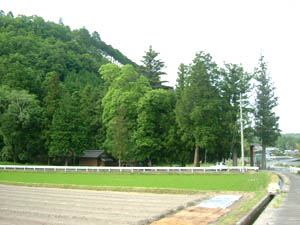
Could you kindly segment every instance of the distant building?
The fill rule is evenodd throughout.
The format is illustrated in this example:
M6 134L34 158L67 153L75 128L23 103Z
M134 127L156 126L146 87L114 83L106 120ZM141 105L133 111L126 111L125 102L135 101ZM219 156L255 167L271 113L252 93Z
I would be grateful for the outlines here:
M297 149L293 150L285 150L284 153L286 155L298 155L299 154L299 150Z
M250 155L252 159L250 159L250 165L252 165L256 166L261 167L262 163L262 147L260 144L254 143L252 144L250 144ZM266 159L270 159L275 153L279 153L280 151L280 149L275 147L266 147Z
M115 166L116 164L116 160L109 154L104 150L85 150L84 153L84 155L79 158L79 165L82 166Z
M266 150L266 152L271 153L269 154L275 153L279 153L280 151L280 149L276 147L267 147Z

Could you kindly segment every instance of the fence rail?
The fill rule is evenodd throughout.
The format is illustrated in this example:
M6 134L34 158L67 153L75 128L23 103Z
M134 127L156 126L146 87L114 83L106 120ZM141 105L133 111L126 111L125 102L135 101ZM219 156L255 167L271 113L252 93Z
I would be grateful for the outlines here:
M294 167L290 167L290 172L292 173L296 173L300 172L300 168Z
M71 166L33 166L11 165L0 165L0 170L21 171L33 171L56 172L98 172L121 173L143 173L148 172L152 173L161 172L169 172L190 173L221 172L225 171L232 172L243 172L243 167L91 167L77 166L79 167ZM244 167L244 171L257 171L260 169L257 167Z

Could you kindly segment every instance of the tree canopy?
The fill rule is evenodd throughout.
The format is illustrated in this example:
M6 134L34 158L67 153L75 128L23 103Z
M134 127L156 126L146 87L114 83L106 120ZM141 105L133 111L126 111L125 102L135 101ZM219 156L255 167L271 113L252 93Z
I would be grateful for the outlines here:
M15 16L10 12L6 14L0 10L0 159L18 162L64 164L75 164L86 149L104 149L118 160L120 165L145 165L178 164L183 165L194 162L195 167L201 162L214 162L233 158L236 166L240 143L239 132L239 95L242 94L246 142L250 142L254 136L259 139L264 147L274 144L279 134L278 119L273 110L278 102L262 56L254 74L245 71L242 65L227 63L219 66L208 53L198 52L190 65L180 64L178 70L176 88L168 87L162 79L165 74L165 64L159 57L159 53L153 50L151 44L143 57L141 65L135 63L116 49L104 42L96 31L91 33L85 28L71 30L61 19L59 23L48 22L37 16ZM257 97L254 108L248 101L253 81L255 76ZM291 146L285 141L278 141L278 145Z

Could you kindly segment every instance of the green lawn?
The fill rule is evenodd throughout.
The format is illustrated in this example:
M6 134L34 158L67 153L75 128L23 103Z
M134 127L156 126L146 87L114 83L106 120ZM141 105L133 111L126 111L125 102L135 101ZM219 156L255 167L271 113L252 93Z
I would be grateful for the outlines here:
M54 173L32 172L22 172L0 171L0 182L5 183L9 182L12 183L39 184L62 185L70 185L96 187L120 187L129 188L133 187L148 188L177 189L185 190L218 191L236 191L249 192L262 190L266 188L270 180L268 173L256 173L234 174L120 174L78 173Z

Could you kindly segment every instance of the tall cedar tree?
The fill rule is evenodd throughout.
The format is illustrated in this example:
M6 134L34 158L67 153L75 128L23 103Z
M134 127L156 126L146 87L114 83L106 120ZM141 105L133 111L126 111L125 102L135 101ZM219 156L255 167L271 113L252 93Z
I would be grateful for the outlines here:
M221 129L222 133L222 137L228 137L223 139L228 143L224 143L228 146L223 146L223 149L229 149L233 154L233 166L237 166L237 161L238 149L240 141L238 134L240 130L239 127L239 119L240 103L239 104L240 95L242 93L243 105L244 120L248 118L249 108L249 102L246 100L250 97L248 95L251 89L251 85L250 83L253 76L246 72L244 70L240 65L234 64L225 64L225 68L221 70L221 75L222 79L221 86L223 98L224 100L222 105L223 107L223 115L227 118L223 121L226 123L227 129Z
M60 102L59 107L55 112L52 122L51 127L51 141L50 145L49 156L55 158L65 158L65 165L68 165L69 161L71 158L75 159L75 157L81 156L86 148L87 135L85 118L81 115L80 108L80 98L78 92L74 92L72 96L67 93L62 97Z
M267 65L262 55L259 60L259 64L255 71L257 86L255 106L255 126L256 134L260 141L262 146L262 168L266 170L266 147L269 145L273 145L276 141L280 135L279 124L278 125L279 118L275 114L273 110L278 104L277 102L278 98L274 94L275 89L271 82L271 78L267 74Z
M63 94L63 88L58 74L54 72L49 72L51 73L46 74L46 78L43 83L42 87L44 92L43 105L44 109L43 122L42 138L45 144L44 145L44 149L43 153L44 157L48 158L48 162L49 164L48 152L50 147L51 139L50 134L51 136L51 132L50 130L53 118L55 112L59 107L59 103L61 98Z
M176 95L176 118L177 124L176 124L180 129L177 130L177 133L181 138L180 142L182 147L180 155L185 157L181 158L181 163L184 164L189 157L190 153L194 150L194 147L193 136L191 132L185 132L186 129L183 129L182 125L186 123L185 127L190 127L192 126L190 118L188 117L188 113L190 110L190 105L188 101L184 101L184 91L188 84L187 82L187 78L190 74L191 70L190 66L185 65L181 63L178 69L178 77L176 81L176 87L175 91ZM179 116L180 113L183 116Z
M159 59L157 59L157 57L159 54L160 53L156 52L153 50L151 44L147 52L145 52L146 55L144 56L142 61L143 65L140 72L141 74L149 79L150 85L151 85L153 89L163 88L165 87L161 84L165 82L163 81L161 81L160 78L161 75L165 75L166 73L161 70L165 67L165 63Z
M196 56L190 69L190 72L185 79L185 86L181 95L178 99L176 107L176 119L181 130L188 136L192 135L193 141L195 147L194 166L199 166L199 160L200 149L205 150L211 149L215 142L216 137L215 135L219 122L219 107L220 93L216 87L217 79L218 79L217 66L212 60L211 56L200 51Z

